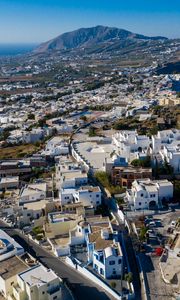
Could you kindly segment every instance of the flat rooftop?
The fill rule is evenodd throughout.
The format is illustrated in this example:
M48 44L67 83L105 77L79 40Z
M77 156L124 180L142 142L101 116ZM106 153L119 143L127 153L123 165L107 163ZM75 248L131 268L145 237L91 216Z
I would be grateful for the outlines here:
M94 243L94 246L97 251L107 250L107 248L109 248L115 253L118 255L122 256L122 252L120 244L115 242L114 240L112 228L111 229L110 223L105 223L107 224L99 224L91 225L91 232L89 235L89 241L90 243ZM102 237L102 232L104 232L108 233L109 237L106 239Z
M38 184L30 184L25 187L24 188L22 191L21 197L22 196L28 196L32 195L37 192L46 192L47 186L47 184L45 183L42 183Z
M140 173L145 172L150 172L151 174L152 170L151 168L141 168L140 166L140 168L128 166L126 167L120 167L117 166L113 167L113 169L114 170L126 173L138 173L136 172Z
M10 258L5 260L0 263L0 276L5 280L6 280L16 275L17 274L22 272L28 269L29 267L26 263L17 256L14 256Z
M97 216L92 216L88 217L87 215L86 220L90 225L95 225L104 226L101 224L109 224L110 220L109 221L109 217L104 217L100 215L95 215Z
M41 200L36 202L32 202L26 203L24 204L24 208L26 208L32 210L40 210L44 208L47 203L50 203L50 201L45 199L43 200Z
M51 223L59 223L63 222L62 223L70 221L72 221L76 220L77 216L76 214L68 214L60 213L56 212L58 213L50 213L48 214L48 218Z
M6 183L13 183L11 182L15 183L18 183L19 181L19 177L17 176L8 176L6 177L2 177L0 180L0 182L1 184Z
M81 202L77 202L79 203L75 203L65 204L62 206L65 208L74 208L83 207L83 203Z
M64 171L66 172L63 173L62 171L62 176L65 177L65 180L71 179L75 179L76 177L81 178L87 178L87 174L85 173L80 172L82 171L76 170L69 170L69 172Z
M113 246L114 242L113 244L113 239L111 238L107 239L103 239L101 236L101 230L99 230L94 232L90 234L89 235L89 239L90 243L95 243L95 249L98 250L102 250L108 247L109 247Z
M68 246L70 241L69 236L70 235L63 235L61 236L57 236L54 238L50 238L50 240L54 246L59 246L63 248L64 247Z
M81 186L79 190L79 191L83 191L96 192L101 192L101 188L100 190L99 186L94 186L96 187L92 186Z
M38 265L34 267L25 271L20 274L19 273L20 278L30 286L37 286L39 287L43 285L48 283L57 278L56 274L51 270L50 269L46 269L45 267L41 265Z
M4 161L0 163L2 166L18 166L19 162L17 161Z
M88 142L80 142L74 145L79 152L88 162L94 169L99 170L104 170L104 164L105 158L109 158L114 149L113 145L111 144L100 144L100 145L96 142L90 142L86 141Z

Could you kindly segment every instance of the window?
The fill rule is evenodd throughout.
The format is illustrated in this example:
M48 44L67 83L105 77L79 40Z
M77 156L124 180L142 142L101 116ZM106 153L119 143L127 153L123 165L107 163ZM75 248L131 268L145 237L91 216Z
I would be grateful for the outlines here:
M45 291L42 291L42 294L45 294Z
M121 264L121 259L119 259L118 262L118 264Z
M109 261L109 265L115 265L115 261Z
M15 281L11 282L11 286L15 283L13 282Z
M100 274L103 275L104 275L104 272L102 268L100 268Z
M98 255L94 254L95 259L98 260Z
M98 199L99 195L99 194L97 194L96 196Z
M57 299L57 296L55 296L54 295L53 300Z
M141 197L143 197L143 194L141 194Z
M101 202L97 201L96 200L96 204L99 204Z
M139 202L140 207L141 206L141 202Z

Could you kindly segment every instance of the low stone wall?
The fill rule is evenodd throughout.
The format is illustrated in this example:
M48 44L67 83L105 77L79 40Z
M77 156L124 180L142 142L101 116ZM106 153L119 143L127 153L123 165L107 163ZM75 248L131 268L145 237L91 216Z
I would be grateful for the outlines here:
M81 154L77 152L77 151L74 147L73 142L71 145L71 151L72 155L76 161L82 163L87 171L89 171L90 167L89 165L84 159L81 155Z
M92 273L84 267L81 267L79 264L78 260L75 260L75 258L72 262L72 259L70 257L66 257L66 263L70 266L78 271L84 276L86 277L105 290L113 297L118 300L122 300L122 299L121 295L120 295L114 291L107 285ZM126 299L131 299L127 297ZM124 297L123 299L125 299Z
M140 260L138 256L136 256L138 264L140 277L141 285L141 290L142 300L149 300L149 295L148 297L146 282L143 271Z

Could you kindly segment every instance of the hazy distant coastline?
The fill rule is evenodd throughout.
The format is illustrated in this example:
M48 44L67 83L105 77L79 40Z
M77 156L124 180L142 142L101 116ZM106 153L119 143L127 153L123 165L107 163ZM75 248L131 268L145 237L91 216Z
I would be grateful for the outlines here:
M28 53L29 52L36 48L37 45L35 44L0 44L0 54L1 58L3 56L12 56L22 54Z

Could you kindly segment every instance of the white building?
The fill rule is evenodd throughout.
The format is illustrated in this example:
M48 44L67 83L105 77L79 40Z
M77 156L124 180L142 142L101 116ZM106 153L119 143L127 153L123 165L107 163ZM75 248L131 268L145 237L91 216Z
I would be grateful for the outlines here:
M128 163L127 158L119 156L116 154L115 153L112 157L106 158L105 159L104 165L104 169L106 173L111 174L112 168L115 167L127 167L128 165Z
M61 189L59 192L60 204L63 205L73 203L74 200L73 196L75 192L75 189L71 189L65 188L67 189Z
M20 255L24 253L24 251L23 247L19 245L16 241L7 234L6 233L6 232L0 229L0 262L9 258L15 255Z
M80 202L85 206L92 206L96 208L97 206L101 205L101 200L102 202L101 196L102 198L101 190L97 185L96 187L90 186L82 186L74 192L74 198L75 202Z
M179 174L180 172L180 140L178 146L172 146L167 144L166 146L161 146L162 149L159 152L160 156L161 154L162 159L165 163L165 160L173 169L174 174Z
M170 146L178 145L180 142L180 130L176 129L170 129L168 130L158 131L157 135L152 136L152 147L153 153L159 153L160 150L163 149L164 146Z
M25 203L38 201L46 198L47 184L45 183L37 183L33 184L29 184L22 188L20 192L20 196L19 203L21 205Z
M25 299L34 300L53 300L55 299L60 300L62 299L61 294L61 290L62 282L58 276L51 270L50 269L46 269L44 266L39 264L31 268L24 271L17 275L17 284L13 286L13 289L12 296L9 297L8 300L21 300Z
M86 207L92 207L96 208L97 206L101 205L102 198L102 194L100 189L97 185L97 187L89 186L82 186L79 188L75 188L77 189L71 188L61 189L59 193L61 206L62 205L63 205L74 202L77 203L81 203Z
M87 232L87 237L86 237L88 253L88 261L93 264L93 269L103 277L108 279L113 278L120 278L123 273L123 256L120 244L116 240L116 234L113 234L113 232L110 221L108 217L103 217L99 216L99 218L96 217L87 219L87 222L89 222L89 232Z
M33 131L26 131L18 129L11 131L11 133L7 140L10 143L17 143L21 142L26 143L35 143L39 141L44 137L44 133L43 129L39 128L35 128L31 130Z
M88 180L87 175L84 171L81 166L76 163L72 162L72 160L68 158L61 157L60 160L60 162L56 164L56 186L58 189L63 188L74 188L81 185L87 184Z
M122 266L123 262L122 253L120 248L119 245L115 246L115 245L107 247L104 249L98 250L94 250L93 257L93 268L103 277L108 279L113 278L117 278L122 276Z
M71 235L71 231L75 232L74 231L78 223L81 219L81 216L75 215L77 214L69 213L70 214L57 212L56 213L52 213L48 214L48 223L46 223L44 227L46 235L47 238L52 248L53 253L58 257L61 256L70 255ZM73 238L73 244L77 243L78 244L80 240L77 238ZM76 237L77 235L76 233L72 233L73 237ZM78 236L79 236L79 232L78 231Z
M137 158L138 154L139 153L143 153L147 155L147 152L149 148L150 144L151 141L149 137L142 135L138 135L137 130L131 131L126 130L128 131L121 131L116 133L112 136L113 144L115 148L116 153L122 157L123 157L129 161L133 161L132 160Z
M171 200L173 197L173 184L167 180L157 180L153 181L150 179L142 179L138 180L135 180L132 184L132 185L131 189L126 191L126 199L132 207L132 208L136 210L141 209L148 209L156 207L160 207L163 201Z
M5 189L5 190L12 189L17 189L19 186L19 177L17 176L5 176L7 177L0 178L0 190Z
M61 155L65 155L69 154L69 146L67 142L66 141L53 138L49 141L48 142L45 149L42 153L42 155L48 156L52 156L52 157Z
M0 295L4 295L2 296L6 299L12 294L13 290L13 285L17 284L17 274L24 271L28 269L30 267L18 256L13 256L3 261L1 261L0 265Z
M61 172L61 188L65 189L66 188L76 188L76 187L84 185L88 183L88 179L87 174L82 172L82 171L78 169L76 170L70 170L67 172Z
M29 132L23 132L23 142L28 143L35 143L43 139L44 135L44 130L40 128L34 128Z
M67 143L62 143L62 144L57 146L53 149L49 150L50 153L48 153L48 150L46 154L46 155L55 156L61 155L65 155L69 154L69 147Z

